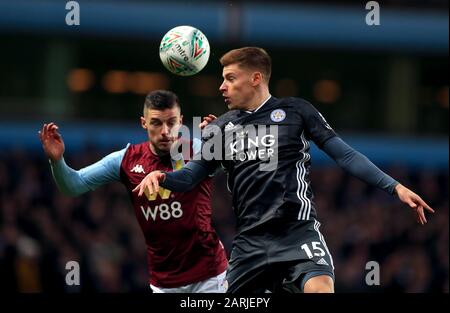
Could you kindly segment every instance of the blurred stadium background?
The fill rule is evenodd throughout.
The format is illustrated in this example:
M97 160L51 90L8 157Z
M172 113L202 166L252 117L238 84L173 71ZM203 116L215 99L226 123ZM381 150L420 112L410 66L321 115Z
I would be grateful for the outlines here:
M420 194L437 211L426 226L419 227L408 209L392 197L348 176L321 152L313 148L312 184L323 232L335 259L337 292L449 292L448 141L448 2L443 0L399 0L381 1L381 26L366 26L366 1L245 2L241 1L128 1L112 0L80 1L81 17L79 26L66 26L65 0L0 0L0 289L11 292L128 292L147 291L146 252L143 239L124 188L119 184L112 184L77 198L66 197L57 191L36 133L44 122L56 121L66 141L66 157L73 168L82 167L131 142L136 143L147 139L138 122L146 92L155 89L171 89L180 95L187 124L194 115L221 114L226 110L218 90L221 80L221 69L218 59L228 49L255 44L266 48L273 58L272 94L276 96L299 96L310 100L345 139L395 178ZM190 78L176 77L165 70L159 61L158 46L162 35L172 27L185 24L195 26L206 34L212 48L210 62L200 74ZM234 233L234 218L222 173L215 179L214 224L229 252ZM70 260L81 262L81 287L65 286L65 263ZM377 287L365 285L365 263L372 260L380 263L381 285Z

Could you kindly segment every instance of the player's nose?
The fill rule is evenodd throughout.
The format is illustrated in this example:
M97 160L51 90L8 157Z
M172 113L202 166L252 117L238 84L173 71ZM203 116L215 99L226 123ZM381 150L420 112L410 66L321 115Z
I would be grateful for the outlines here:
M226 85L224 81L220 86L219 88L220 92L222 92L226 91Z
M161 133L162 135L167 136L169 135L170 129L168 125L167 124L163 124L161 129Z

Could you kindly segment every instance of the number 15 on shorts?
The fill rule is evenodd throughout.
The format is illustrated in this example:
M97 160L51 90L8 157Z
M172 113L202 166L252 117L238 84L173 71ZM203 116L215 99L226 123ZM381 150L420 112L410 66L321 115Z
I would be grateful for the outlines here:
M315 256L318 257L322 257L326 255L325 250L321 247L321 242L317 241L312 241L310 244L306 243L301 246L301 249L304 250L307 255L309 259L311 259Z

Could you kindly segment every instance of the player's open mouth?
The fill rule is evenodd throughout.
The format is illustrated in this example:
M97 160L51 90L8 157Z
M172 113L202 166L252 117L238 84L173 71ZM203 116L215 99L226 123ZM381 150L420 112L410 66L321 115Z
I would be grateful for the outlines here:
M224 102L227 104L231 103L230 102L230 98L228 97L224 97Z

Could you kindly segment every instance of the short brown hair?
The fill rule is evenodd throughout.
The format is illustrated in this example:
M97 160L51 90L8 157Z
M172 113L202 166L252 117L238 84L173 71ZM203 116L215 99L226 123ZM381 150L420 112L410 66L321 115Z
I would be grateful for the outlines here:
M263 49L258 47L242 47L244 48L234 49L228 52L221 57L220 60L221 65L225 67L232 64L237 64L240 66L261 71L266 82L269 82L271 74L271 58L267 52Z
M149 93L146 97L144 104L144 109L152 109L161 111L167 109L171 109L176 106L181 109L178 96L174 92L167 90L156 90Z

